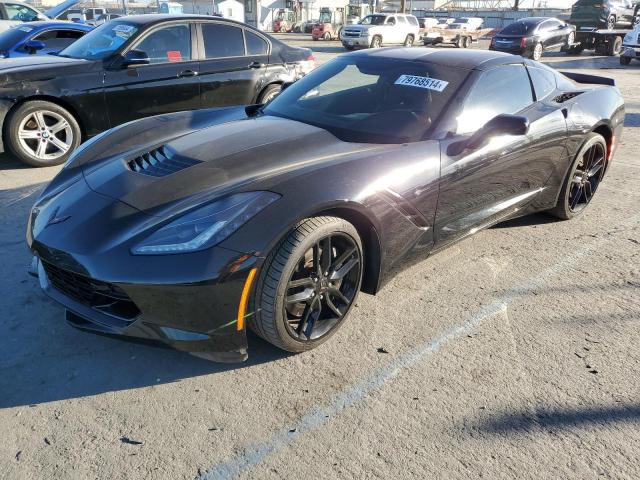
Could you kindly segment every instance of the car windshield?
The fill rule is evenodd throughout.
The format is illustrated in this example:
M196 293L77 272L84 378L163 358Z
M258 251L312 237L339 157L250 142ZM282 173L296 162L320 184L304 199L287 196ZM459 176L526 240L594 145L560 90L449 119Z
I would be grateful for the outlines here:
M385 22L386 17L381 15L369 15L360 21L360 24L367 25L383 25Z
M374 143L401 143L417 141L423 139L467 75L467 70L428 63L384 58L362 58L346 56L332 61L322 66L289 87L265 107L264 113L298 121L325 129L344 141Z
M10 49L19 42L27 36L35 28L25 25L17 26L4 31L0 35L0 50L5 51Z
M502 29L499 33L506 35L525 35L531 32L535 28L535 24L520 22L515 22L508 25Z
M120 21L113 21L105 24L98 27L81 38L60 52L59 56L82 59L93 60L101 60L113 54L138 31L138 25Z

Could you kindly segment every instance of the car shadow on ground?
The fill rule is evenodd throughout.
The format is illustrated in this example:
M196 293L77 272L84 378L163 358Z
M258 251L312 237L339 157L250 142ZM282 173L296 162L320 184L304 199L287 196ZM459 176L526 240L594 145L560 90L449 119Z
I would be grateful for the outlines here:
M526 227L536 225L541 225L558 222L558 219L546 213L543 212L527 215L513 219L507 220L503 222L499 223L491 228L503 228Z
M640 127L640 113L626 113L625 116L624 126L627 127Z
M4 208L0 210L0 245L3 255L2 275L0 279L0 383L0 409L89 396L114 391L126 390L179 381L183 379L250 367L290 356L253 335L249 334L249 360L243 363L226 364L210 362L157 344L96 335L80 331L66 324L64 320L64 309L45 295L41 290L36 279L26 274L31 256L25 241L25 231L29 210L45 184L35 183L25 187L0 191L0 203Z
M0 171L7 170L20 170L28 168L36 168L38 167L33 167L26 164L22 162L12 155L7 152L3 152L5 153L0 153Z
M519 434L541 429L574 428L589 426L593 427L609 425L613 423L626 424L640 424L640 405L616 405L604 407L592 407L573 409L550 410L543 407L535 408L535 414L531 411L502 414L480 422L479 430L495 434Z

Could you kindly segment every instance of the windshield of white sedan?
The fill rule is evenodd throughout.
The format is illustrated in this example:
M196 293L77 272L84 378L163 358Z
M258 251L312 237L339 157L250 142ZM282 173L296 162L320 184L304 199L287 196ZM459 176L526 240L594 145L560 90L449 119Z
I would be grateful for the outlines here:
M100 26L75 42L65 49L61 51L59 55L65 57L93 60L101 60L113 54L139 30L137 25L124 22L117 22L111 21Z
M351 56L335 60L321 67L292 85L266 106L264 113L287 118L323 128L345 141L373 143L401 143L417 141L423 139L467 75L467 70L427 63L388 59L359 58Z

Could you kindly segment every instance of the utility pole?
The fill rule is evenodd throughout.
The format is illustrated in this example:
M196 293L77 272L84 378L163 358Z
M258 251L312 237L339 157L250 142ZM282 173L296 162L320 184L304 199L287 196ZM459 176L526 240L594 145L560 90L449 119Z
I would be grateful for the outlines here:
M400 0L400 9L401 13L405 14L406 0ZM517 1L519 0L515 0Z

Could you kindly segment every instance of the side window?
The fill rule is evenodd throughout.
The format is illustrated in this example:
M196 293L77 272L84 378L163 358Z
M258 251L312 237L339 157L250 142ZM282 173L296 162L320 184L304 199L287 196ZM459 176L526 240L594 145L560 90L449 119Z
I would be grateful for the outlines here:
M401 16L397 17L397 20L399 24L405 24L406 22L405 18Z
M242 29L231 25L211 23L202 23L202 32L206 58L208 59L241 56L245 55L244 41Z
M40 34L33 38L33 40L41 41L45 44L47 49L51 49L62 50L84 35L85 32L72 30L50 30Z
M556 76L551 72L538 68L529 67L528 70L530 74L537 100L541 100L550 94L556 87Z
M34 10L25 6L17 4L5 3L4 5L7 15L8 20L28 22L37 20L39 14Z
M268 53L268 46L267 42L257 35L245 29L245 36L247 52L247 55L264 55Z
M494 117L500 114L515 114L534 102L529 77L523 65L504 65L483 73L479 80L474 84L464 103L461 114L457 119L457 134L465 134L474 132Z
M389 25L394 25L396 24L396 20L395 17L389 17L386 21L385 23Z
M413 16L408 16L407 19L409 24L416 26L420 25L419 24L417 18Z
M174 24L155 30L145 37L136 45L132 48L145 52L149 57L152 64L156 64L191 60L191 36L189 24Z

